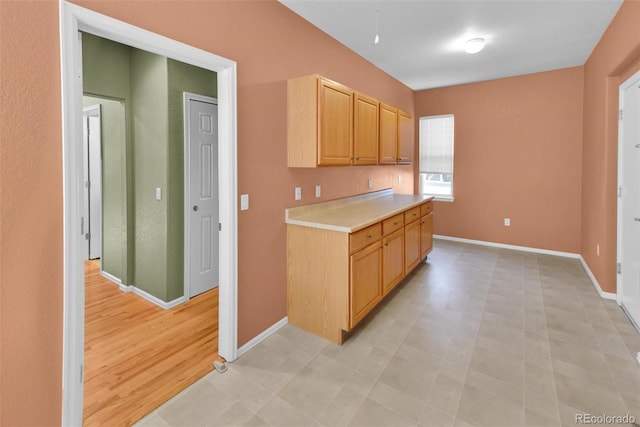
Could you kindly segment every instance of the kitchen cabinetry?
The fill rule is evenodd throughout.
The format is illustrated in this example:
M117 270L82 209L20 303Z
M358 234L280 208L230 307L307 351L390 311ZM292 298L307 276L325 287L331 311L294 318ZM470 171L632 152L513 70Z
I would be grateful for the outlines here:
M409 202L407 207L397 208L385 215L380 205L384 203L384 199L335 206L327 201L327 217L318 206L323 204L310 205L313 215L287 216L287 311L289 323L337 343L343 343L345 333L353 328L423 260L431 249L431 229L423 220L432 218L432 201L421 196L393 196ZM342 217L352 221L357 214L370 224L352 231L350 227L342 227L340 221ZM373 224L366 220L366 213L369 208L375 217ZM422 249L422 242L430 246Z
M287 88L288 167L311 167L410 163L413 150L413 138L411 130L411 115L338 83L318 75L311 75L288 80Z
M350 296L350 317L349 326L353 327L379 302L382 297L381 279L382 275L381 260L382 247L380 240L380 230L379 223L369 228L350 235L351 246L350 267L350 280L349 284ZM370 243L361 250L359 245L353 245L354 235L356 236L355 240L359 240L363 242L368 242Z
M377 164L378 160L378 143L379 117L378 108L379 104L377 100L358 93L356 93L354 103L354 119L353 154L353 164L358 165Z
M413 156L413 139L411 115L392 106L380 103L380 126L379 155L381 164L410 164Z
M401 281L404 276L404 214L402 213L382 222L383 234L383 250L382 254L383 266L383 295L387 294Z
M288 160L289 166L307 167L350 164L353 151L353 91L346 87L316 75L312 75L301 78L289 80L287 93L288 109Z
M398 122L397 163L402 164L410 164L413 157L414 150L411 114L398 110Z
M428 254L432 249L433 245L433 202L429 202L421 205L420 232L420 238L421 258L426 258Z
M416 207L411 209L405 213L405 249L404 268L407 273L417 266L421 259L421 232L420 207Z
M379 146L380 164L396 164L397 160L397 140L398 134L397 130L398 110L394 107L381 103L380 106L380 135Z

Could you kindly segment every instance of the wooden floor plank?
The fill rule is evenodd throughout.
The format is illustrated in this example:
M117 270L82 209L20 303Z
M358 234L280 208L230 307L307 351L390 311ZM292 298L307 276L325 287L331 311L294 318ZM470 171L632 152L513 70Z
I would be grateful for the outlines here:
M98 262L85 262L85 347L84 426L129 426L144 416L212 370L212 362L217 358L218 340L218 288L199 295L172 309L165 310L132 293L126 293L119 290L118 286L100 276Z

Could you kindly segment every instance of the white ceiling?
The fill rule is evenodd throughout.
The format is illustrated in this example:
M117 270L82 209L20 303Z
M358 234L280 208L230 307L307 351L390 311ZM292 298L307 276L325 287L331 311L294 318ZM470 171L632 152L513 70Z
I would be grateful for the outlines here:
M499 1L475 0L278 0L294 12L414 90L448 86L583 65L622 4L622 0L505 0ZM463 42L474 37L484 37L487 45L481 53L471 55L464 52ZM379 44L374 44L376 29L376 7L379 11Z

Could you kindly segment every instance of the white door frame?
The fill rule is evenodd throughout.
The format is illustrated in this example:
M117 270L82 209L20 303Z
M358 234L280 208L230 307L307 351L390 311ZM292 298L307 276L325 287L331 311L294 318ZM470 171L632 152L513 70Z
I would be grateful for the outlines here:
M620 117L618 131L618 187L617 210L617 262L622 264L623 258L623 228L622 201L621 192L624 192L624 174L624 160L625 156L624 149L624 122ZM624 91L640 80L640 71L638 71L621 84L619 88L619 111L622 111L624 106ZM619 305L624 308L622 304L622 274L618 273L616 276L616 300ZM628 312L627 315L640 334L640 327L631 316ZM637 355L637 362L640 363L640 351Z
M97 233L100 238L100 257L102 257L102 218L100 221L98 230L95 230L95 225L91 219L91 206L89 200L84 201L85 210L84 212L87 216L84 221L85 228L84 231L89 231L91 239L86 239L86 232L85 235L85 242L87 259L91 259L91 241ZM85 186L84 196L88 195L90 200L92 195L92 190L95 190L95 183L86 175L91 169L92 160L91 162L90 137L88 133L84 142L83 147L87 150L84 154L85 160L84 173L90 184ZM102 124L101 104L96 104L83 108L83 120L87 119L91 116L97 116ZM102 199L102 180L99 181L100 200ZM102 150L102 131L100 128L100 150ZM100 174L102 174L102 159L100 154ZM88 132L90 131L89 120L86 124ZM99 202L102 211L102 201ZM83 138L86 136L83 133ZM102 271L102 267L99 269Z
M218 107L218 99L189 92L183 92L183 105L184 147L184 297L188 299L191 294L190 287L191 283L190 264L191 252L190 254L191 244L191 208L190 195L191 179L190 170L191 170L189 150L190 150L189 129L189 109L188 104L190 100L194 100L214 104ZM218 186L220 187L221 183L219 170L218 173ZM218 199L219 210L221 206ZM219 137L217 142L219 147Z
M64 1L60 0L60 21L63 153L64 283L63 344L63 393L62 426L82 426L84 350L84 286L83 245L80 227L83 208L82 109L82 54L80 30L108 39L216 72L218 87L219 157L219 183L220 221L223 225L220 235L219 354L230 362L237 357L237 105L236 62L153 33Z

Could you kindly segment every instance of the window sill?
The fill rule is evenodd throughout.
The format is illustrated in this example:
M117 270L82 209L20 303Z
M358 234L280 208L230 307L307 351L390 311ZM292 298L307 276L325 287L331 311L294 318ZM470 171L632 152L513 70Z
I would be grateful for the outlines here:
M438 196L434 195L433 201L444 202L454 202L455 198L452 196Z

